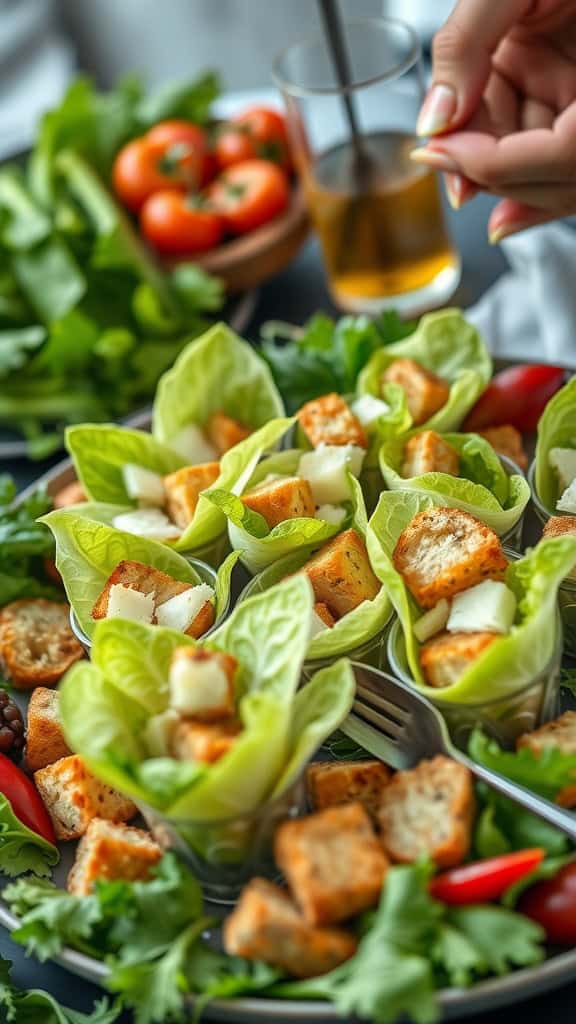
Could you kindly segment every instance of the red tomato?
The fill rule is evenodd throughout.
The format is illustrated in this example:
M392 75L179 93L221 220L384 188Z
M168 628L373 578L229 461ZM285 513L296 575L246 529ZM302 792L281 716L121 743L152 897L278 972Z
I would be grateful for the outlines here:
M113 165L113 182L115 191L124 204L134 212L138 212L149 197L156 192L167 189L186 191L197 186L201 177L204 154L190 151L186 142L173 142L169 144L152 141L145 136L130 142L120 150Z
M518 909L543 927L551 944L570 945L576 944L576 862L565 865L552 879L539 882L525 892L520 899Z
M510 424L523 432L535 431L539 419L547 403L552 396L563 384L565 373L563 368L547 365L527 365L511 367L496 374L467 417L462 429L466 431L472 431L491 426Z
M534 848L511 853L463 865L438 875L430 883L430 892L433 897L448 904L474 904L498 899L508 888L535 869L544 860L544 849Z
M148 242L161 252L172 255L203 252L216 246L222 237L223 229L222 219L217 212L196 202L190 197L176 190L164 190L151 195L142 208L140 220L141 230Z
M251 231L272 219L282 212L289 203L289 187L287 177L275 164L262 160L249 160L232 167L218 177L208 189L208 196L212 205L222 216L228 230L235 234L242 234Z
M42 837L51 844L56 845L56 839L52 822L39 794L31 780L5 755L0 754L0 792L7 798L16 817L27 827Z
M198 126L190 122L182 120L167 120L157 124L148 132L146 138L153 145L157 145L165 150L164 158L178 159L179 167L189 167L195 174L193 181L194 186L202 186L208 182L213 175L215 166L214 156L210 153L206 133Z
M285 118L275 110L263 107L253 107L234 117L221 133L216 143L216 152L219 164L223 167L231 166L244 160L256 157L273 161L287 171L291 169L290 153Z

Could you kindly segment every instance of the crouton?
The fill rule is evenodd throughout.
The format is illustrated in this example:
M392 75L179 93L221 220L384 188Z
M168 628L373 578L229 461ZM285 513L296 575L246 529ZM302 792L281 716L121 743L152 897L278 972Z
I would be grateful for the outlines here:
M26 738L26 764L29 771L34 772L49 765L62 758L66 757L72 753L67 744L58 718L59 700L59 694L57 690L50 689L43 687L38 687L33 690L28 706Z
M89 824L77 848L74 863L67 878L67 891L76 896L86 896L92 892L95 882L99 880L119 880L132 881L148 879L152 868L162 858L162 849L146 831L121 824L117 824L101 818L94 818Z
M464 673L497 638L499 634L488 632L469 633L465 632L453 633L443 632L425 643L420 652L420 665L427 684L436 688L442 688L452 685L458 681Z
M229 719L235 714L235 678L238 668L238 661L233 656L223 652L191 647L179 647L174 650L171 662L169 675L170 693L170 707L184 716L207 722Z
M0 662L7 677L15 688L29 689L39 685L54 686L70 667L84 656L84 650L72 632L69 619L70 609L67 604L55 602L41 598L33 599L21 599L7 604L0 612Z
M300 477L288 477L272 481L261 485L250 492L242 496L241 500L247 507L263 516L270 529L288 519L300 517L315 518L315 504L310 485L308 481Z
M212 763L220 759L231 749L242 729L241 724L235 719L222 720L217 722L207 723L197 721L190 719L182 719L175 728L170 740L170 750L173 757L179 760L188 760Z
M169 517L180 529L184 530L193 519L201 492L213 485L219 475L220 467L218 462L210 462L202 464L185 467L163 478L166 494L166 510Z
M175 596L191 588L191 584L175 580L173 577L153 567L137 561L123 560L116 567L106 582L105 586L95 603L91 613L92 618L96 620L106 618L108 610L108 604L111 587L116 584L135 590L141 594L154 596L155 605L160 605Z
M245 439L252 433L251 429L247 428L231 417L220 411L213 414L206 423L204 430L205 435L220 456Z
M502 425L482 429L477 431L478 434L489 442L497 453L506 456L511 459L524 471L528 468L528 457L523 447L522 435L513 425Z
M53 497L53 505L54 509L62 509L80 503L88 501L88 497L80 481L76 480L61 488Z
M447 402L450 392L448 384L434 373L425 369L413 360L405 358L399 358L394 360L381 377L381 384L394 383L400 386L405 392L407 406L413 422L414 426L419 426L434 415Z
M431 430L422 432L412 437L406 444L404 450L404 459L401 474L404 478L408 478L434 472L440 472L456 476L459 474L459 453L437 433Z
M316 602L314 605L314 612L327 628L331 628L334 626L337 620L324 602Z
M350 803L344 806L330 807L303 819L283 822L275 834L275 857L306 920L313 925L330 924L344 920L377 904L388 867L388 861L376 837L369 817L361 803Z
M260 878L253 878L242 891L238 904L223 926L223 943L226 953L268 963L295 977L303 978L314 977L327 973L351 957L357 949L357 939L350 933L340 928L316 928L305 922L287 893L272 883Z
M517 741L517 749L528 748L537 756L541 755L549 747L557 748L563 753L575 758L574 784L570 784L562 788L556 796L555 801L566 808L576 807L576 711L567 711L558 718L548 723L535 731L521 735Z
M443 598L448 598L486 579L502 580L507 566L507 561L496 533L467 512L450 508L434 507L417 514L400 535L393 553L393 562L416 601L424 609L432 608Z
M366 600L373 600L380 590L381 585L372 569L364 540L353 528L338 535L322 547L319 552L303 566L299 573L307 576L313 588L315 601L326 605L330 611L337 618L343 616Z
M360 422L340 395L331 393L310 401L303 406L298 413L299 424L314 448L321 444L340 446L350 444L364 448L368 447L367 436Z
M86 831L91 821L96 817L115 822L126 822L135 815L137 810L132 801L95 777L88 769L79 755L70 755L34 773L34 782L53 822L56 837L61 840L79 839Z
M440 868L448 868L461 864L469 852L475 807L472 775L467 768L440 754L433 759L422 761L413 769L396 773L384 789L378 817L382 844L391 861L401 863L411 863L421 858L429 858Z
M309 766L307 773L307 783L309 800L314 810L322 810L326 808L357 802L363 806L375 824L383 790L391 776L390 770L378 760L341 763L316 763Z

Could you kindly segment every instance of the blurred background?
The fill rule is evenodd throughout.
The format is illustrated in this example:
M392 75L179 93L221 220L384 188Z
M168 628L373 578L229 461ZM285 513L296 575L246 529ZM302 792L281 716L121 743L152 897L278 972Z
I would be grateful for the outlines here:
M181 0L99 0L0 0L0 158L28 146L38 115L57 101L75 70L80 66L106 88L130 70L138 70L152 86L168 78L190 75L201 68L214 67L221 72L225 88L232 90L262 89L270 86L270 57L282 47L315 29L318 24L317 5L311 0ZM454 0L344 0L343 11L360 15L389 14L413 23L426 44L452 8Z

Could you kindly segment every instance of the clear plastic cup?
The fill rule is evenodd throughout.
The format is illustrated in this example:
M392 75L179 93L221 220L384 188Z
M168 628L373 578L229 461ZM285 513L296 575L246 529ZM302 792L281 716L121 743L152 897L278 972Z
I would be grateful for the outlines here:
M506 533L500 538L503 545L513 549L518 552L522 552L522 546L523 528L525 513L525 508L521 514L516 524ZM502 465L508 476L518 475L526 480L526 475L517 463L509 457L499 453L499 458Z
M536 460L534 459L530 465L528 471L528 481L531 489L532 501L535 513L544 527L553 514L547 507L543 504L538 495L536 489L535 480ZM553 515L562 516L563 512L558 512Z
M560 585L558 598L564 633L564 652L572 657L576 657L576 578L566 577ZM552 514L538 497L535 485L535 459L529 467L528 478L532 494L532 501L535 512L542 525L546 525ZM553 515L560 517L568 514L557 510Z

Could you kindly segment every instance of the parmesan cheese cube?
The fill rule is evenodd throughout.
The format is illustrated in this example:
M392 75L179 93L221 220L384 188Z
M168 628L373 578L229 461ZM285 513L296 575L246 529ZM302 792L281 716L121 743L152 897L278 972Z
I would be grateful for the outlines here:
M121 618L145 624L151 624L154 615L155 593L144 594L122 584L113 584L110 588L106 614L105 618Z
M548 456L549 466L556 472L559 482L559 488L563 491L567 489L576 478L576 449L555 447L550 450Z
M218 461L218 453L215 448L206 438L200 429L195 424L189 424L180 430L178 434L169 441L169 447L186 459L189 465L194 465Z
M301 456L297 474L309 482L316 505L336 504L351 499L347 471L358 477L361 471L364 458L366 453L364 449L353 445L332 446L320 444L317 448Z
M150 757L162 757L169 756L172 738L180 719L178 712L169 708L162 713L152 716L146 724L144 732L144 742Z
M502 581L486 580L454 596L446 629L454 633L487 633L508 634L513 624L516 611L516 596Z
M416 638L420 643L424 643L429 639L434 636L445 628L449 618L450 612L450 604L447 599L442 598L436 605L424 614L421 618L417 620L413 627L413 631Z
M234 676L238 665L235 659L224 653L191 648L178 648L174 653L169 673L170 701L171 708L188 717L196 718L202 721L212 721L233 716L234 711Z
M329 504L325 504L318 507L316 511L316 518L338 526L344 519L347 512L340 506Z
M389 405L381 399L377 398L370 394L364 394L355 400L350 407L352 411L363 427L367 427L380 417L386 414L390 411Z
M162 542L176 540L181 536L181 530L158 508L142 508L131 512L119 514L113 518L112 525L116 528L125 532L152 539Z
M556 509L559 511L566 512L572 514L576 514L576 478L564 491L561 496L556 505Z
M162 507L165 500L165 493L163 480L160 475L136 464L128 463L122 467L122 474L125 488L130 498L145 506L153 506Z
M215 597L215 591L208 585L204 583L188 589L164 602L156 610L156 617L158 625L170 628L180 632L186 632L206 602L212 602Z

